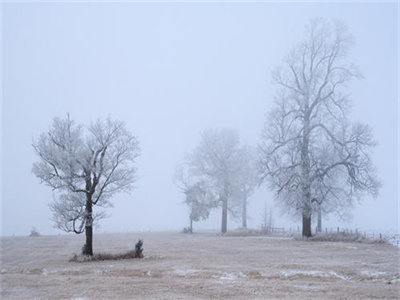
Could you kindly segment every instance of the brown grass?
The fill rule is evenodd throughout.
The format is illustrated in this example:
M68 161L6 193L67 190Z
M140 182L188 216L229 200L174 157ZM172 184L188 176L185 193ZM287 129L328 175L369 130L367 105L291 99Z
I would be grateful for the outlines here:
M389 242L384 238L376 239L372 239L359 234L355 233L337 232L339 233L318 234L307 239L310 241L335 242L354 242L358 243L377 244L386 244Z
M94 261L85 263L68 262L71 254L80 250L84 237L77 235L43 236L39 238L19 237L2 237L0 241L1 250L0 299L182 299L320 299L399 299L400 287L399 258L399 249L385 244L315 242L266 236L244 237L223 237L214 232L198 232L192 235L169 232L134 232L130 233L100 234L96 235L95 244L96 253L112 253L115 259L116 253L125 253L129 250L133 250L132 243L139 235L146 240L146 254L143 259Z
M134 250L123 253L114 254L108 253L98 253L91 256L78 255L74 254L74 256L68 261L71 262L85 262L96 261L115 260L128 259L139 258L143 258L143 255L138 255L135 250Z
M288 232L283 230L279 230L271 231L256 229L235 229L237 230L228 231L227 233L223 234L224 236L233 237L252 237L263 236L288 237L292 237L295 235L291 232Z
M249 229L245 230L243 229L241 230L229 231L224 234L224 236L233 237L238 237L255 236L261 236L266 235L265 233L260 230Z

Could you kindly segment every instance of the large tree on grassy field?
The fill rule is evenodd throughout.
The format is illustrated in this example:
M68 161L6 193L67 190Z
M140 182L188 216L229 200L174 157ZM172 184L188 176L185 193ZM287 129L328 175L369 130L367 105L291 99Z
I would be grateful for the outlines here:
M93 210L93 206L106 207L111 205L110 199L117 193L130 191L135 180L136 169L135 163L140 151L137 138L130 133L123 122L112 120L98 120L87 127L75 123L68 115L65 119L55 118L48 132L42 134L32 145L40 160L33 164L32 171L40 180L55 191L56 199L50 206L56 226L62 230L79 234L86 232L86 242L82 251L84 255L93 255L93 220L103 216L102 212L95 214Z
M376 197L380 185L371 158L371 150L375 145L370 128L363 124L349 122L349 111L348 85L352 79L361 77L355 66L347 61L347 55L353 39L341 23L332 24L320 19L314 19L307 25L305 38L289 52L282 66L273 73L273 80L279 87L276 96L276 105L267 117L259 147L260 153L260 170L262 177L275 192L277 200L287 211L302 216L302 236L311 237L311 217L318 202L329 212L335 210L339 211L364 193L369 193Z

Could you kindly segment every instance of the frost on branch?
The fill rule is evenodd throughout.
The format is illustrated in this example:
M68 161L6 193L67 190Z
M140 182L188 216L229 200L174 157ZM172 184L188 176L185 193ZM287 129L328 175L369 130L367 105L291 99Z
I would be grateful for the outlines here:
M63 194L59 195L57 199L54 199L52 203L49 204L50 210L53 212L52 219L58 229L62 230L66 232L73 232L78 234L83 232L87 223L86 212L85 208L86 202L86 198L83 193L76 193L72 194ZM92 221L93 225L97 225L98 221L106 217L106 213L103 211L92 213ZM111 205L110 202L106 204ZM98 203L97 206L101 206Z

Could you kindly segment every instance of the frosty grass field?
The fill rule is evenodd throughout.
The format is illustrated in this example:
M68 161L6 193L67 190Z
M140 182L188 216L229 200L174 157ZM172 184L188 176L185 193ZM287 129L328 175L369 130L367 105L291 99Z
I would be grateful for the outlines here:
M113 261L89 262L81 263L68 261L74 253L79 253L84 242L84 236L67 235L32 237L2 237L1 242L1 298L85 298L194 299L225 298L246 299L250 298L267 299L276 298L307 299L345 298L349 299L400 298L399 248L386 244L363 244L355 243L298 241L288 238L258 237L222 237L214 233L205 233L187 234L167 232L146 232L146 233L100 234L94 236L94 251L116 253L132 249L139 238L143 238L145 258Z

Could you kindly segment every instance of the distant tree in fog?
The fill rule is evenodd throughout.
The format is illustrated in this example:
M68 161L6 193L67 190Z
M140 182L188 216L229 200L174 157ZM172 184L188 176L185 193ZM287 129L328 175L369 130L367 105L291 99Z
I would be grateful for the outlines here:
M271 206L268 212L268 210L267 201L265 201L264 207L262 212L261 215L262 220L261 227L262 231L267 232L271 232L273 227L273 211Z
M202 135L200 142L188 156L185 163L187 166L189 178L196 184L201 183L202 190L206 187L208 197L214 197L214 200L208 203L212 203L212 207L222 207L221 233L227 232L227 223L228 211L236 217L238 208L244 197L238 197L239 183L238 181L241 170L243 158L243 153L239 141L238 135L235 131L227 129L215 130L206 130Z
M285 65L274 72L273 79L279 87L276 97L276 106L267 117L260 145L260 170L263 178L275 192L278 200L289 212L302 216L302 234L307 237L311 236L311 215L319 206L327 212L339 211L365 192L376 196L380 185L369 152L375 145L370 128L366 125L349 121L349 101L346 89L351 80L360 76L356 68L345 60L353 39L341 22L332 26L323 20L315 19L308 24L304 40L293 48L285 60Z
M93 213L93 206L107 207L111 205L110 200L117 192L130 191L135 180L136 169L135 163L139 153L139 144L137 138L130 133L123 122L108 119L104 121L98 120L87 127L75 124L68 115L65 119L55 118L48 132L44 133L33 143L33 147L40 160L33 164L32 171L41 181L57 192L58 197L50 206L56 226L60 229L69 232L81 233L85 231L86 235L86 243L83 249L83 255L93 255L92 239L93 233L93 221L104 216L103 213Z
M240 148L238 157L239 161L239 166L237 175L235 176L236 180L236 193L235 193L238 198L237 202L241 204L241 219L243 228L247 228L247 221L248 215L247 210L249 197L253 194L260 181L259 179L259 175L257 171L257 161L256 154L254 148L244 146Z
M176 170L174 177L175 184L179 187L184 194L185 198L184 203L188 206L189 210L189 232L192 233L193 231L193 222L197 222L202 220L206 220L209 216L211 209L216 206L216 198L212 190L209 186L205 178L202 179L190 176L187 171L187 165L180 165Z
M209 217L210 211L213 206L213 199L203 182L198 182L187 190L186 195L185 203L187 204L190 209L190 232L193 232L193 223L198 221L207 219Z

